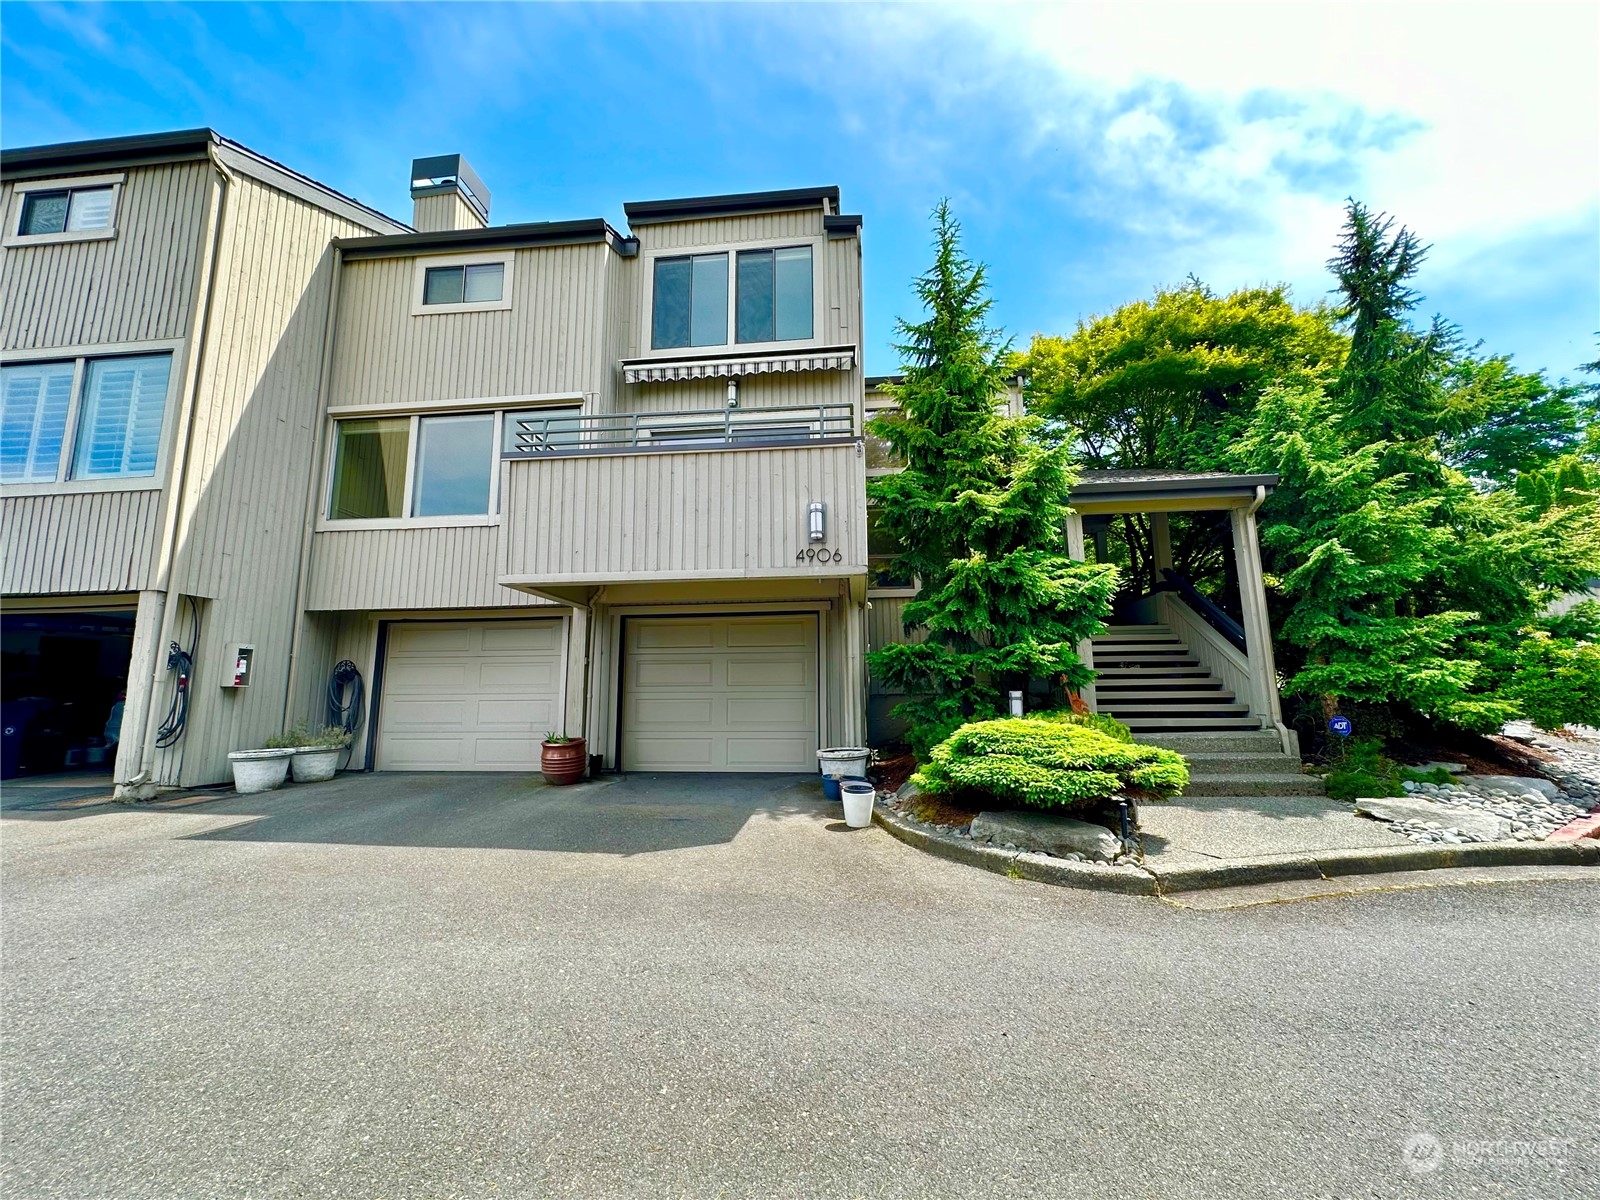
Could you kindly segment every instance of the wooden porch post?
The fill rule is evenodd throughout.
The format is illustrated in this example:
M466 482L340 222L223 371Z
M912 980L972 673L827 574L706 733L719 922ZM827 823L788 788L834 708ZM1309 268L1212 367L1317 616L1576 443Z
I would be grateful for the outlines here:
M1253 506L1230 509L1233 544L1251 677L1258 695L1251 698L1252 708L1269 717L1280 732L1285 732L1281 713L1270 627L1266 607L1263 575L1254 510Z
M1073 560L1081 562L1086 561L1086 551L1084 530L1082 518L1076 511L1070 511L1067 517L1066 534L1068 554ZM1092 640L1086 639L1077 644L1077 652L1081 662L1092 669L1094 664ZM1096 709L1095 688L1092 681L1080 690L1079 696L1092 712Z

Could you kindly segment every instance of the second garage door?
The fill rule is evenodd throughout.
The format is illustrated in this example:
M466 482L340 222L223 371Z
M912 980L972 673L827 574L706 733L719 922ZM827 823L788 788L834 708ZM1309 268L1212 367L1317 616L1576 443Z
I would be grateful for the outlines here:
M565 622L558 619L526 621L396 623L388 629L376 766L389 770L538 770L541 741L547 732L561 730Z
M634 618L626 620L621 725L621 767L630 771L815 771L818 742L817 618L813 614L779 616Z

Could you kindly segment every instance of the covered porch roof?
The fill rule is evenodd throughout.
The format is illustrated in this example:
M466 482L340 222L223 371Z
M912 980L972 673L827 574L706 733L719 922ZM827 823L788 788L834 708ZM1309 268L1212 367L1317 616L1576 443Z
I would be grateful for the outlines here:
M1070 494L1070 505L1081 515L1129 512L1162 512L1249 508L1279 482L1276 474L1246 474L1183 472L1158 469L1085 469Z

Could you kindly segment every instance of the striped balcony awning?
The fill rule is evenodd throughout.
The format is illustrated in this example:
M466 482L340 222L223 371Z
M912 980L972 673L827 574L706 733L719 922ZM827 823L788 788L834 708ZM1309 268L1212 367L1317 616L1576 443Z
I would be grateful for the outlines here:
M830 347L813 350L777 353L667 360L627 360L622 363L625 381L630 384L748 376L774 373L851 370L855 364L855 347Z

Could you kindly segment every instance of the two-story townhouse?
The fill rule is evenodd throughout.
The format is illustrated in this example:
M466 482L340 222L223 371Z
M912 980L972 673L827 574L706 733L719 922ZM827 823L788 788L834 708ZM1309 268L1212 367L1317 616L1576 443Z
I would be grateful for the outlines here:
M859 218L840 214L837 188L630 203L626 236L600 219L489 227L489 192L457 155L413 163L414 230L204 130L6 152L4 506L7 773L111 763L124 795L225 780L228 751L256 746L291 721L323 719L331 683L362 720L350 765L378 769L531 769L546 731L584 736L604 767L637 770L813 770L818 746L864 739L866 574Z
M0 381L0 591L3 595L5 775L101 766L129 791L224 778L227 751L279 728L284 718L303 517L318 466L307 451L321 422L317 401L337 238L403 232L407 227L207 129L6 151L0 158ZM246 686L232 687L236 645L253 647Z
M863 739L866 552L862 427L860 218L839 214L835 187L626 204L627 235L600 219L490 227L487 189L453 155L413 165L417 233L341 239L320 459L323 463L295 661L298 704L314 711L337 662L352 662L365 681L366 720L353 762L377 769L532 769L545 731L585 736L593 760L620 770L812 771L818 746Z

